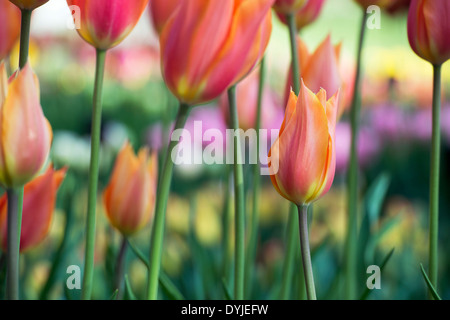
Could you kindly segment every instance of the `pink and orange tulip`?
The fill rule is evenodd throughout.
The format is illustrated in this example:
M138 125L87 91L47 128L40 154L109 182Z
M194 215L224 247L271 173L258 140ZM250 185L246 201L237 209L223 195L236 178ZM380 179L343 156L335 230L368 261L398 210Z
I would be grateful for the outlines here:
M299 206L310 204L328 192L334 179L336 164L335 131L339 92L327 101L327 93L323 88L316 94L309 90L302 81L301 89L298 97L291 91L286 111L284 121L280 129L279 137L273 145L269 153L269 168L271 172L271 179L275 188L283 197Z
M0 61L7 57L15 44L18 41L20 33L21 15L19 10L12 4L6 0L2 0L0 3Z
M296 28L298 32L299 31L316 20L321 12L325 0L309 0L304 7L297 11L295 15ZM285 24L287 24L286 16L283 14L277 13L280 20Z
M274 10L278 13L283 14L290 14L295 13L303 7L309 0L276 0L274 5L273 6Z
M0 183L7 188L19 187L30 181L40 172L48 157L50 150L52 138L52 129L44 115L40 103L40 95L39 82L28 63L22 70L16 72L8 81L4 64L0 64L0 162Z
M112 225L121 232L125 237L135 233L147 224L153 213L156 196L157 172L157 152L152 153L150 157L147 149L141 149L137 157L134 153L131 145L127 142L118 154L110 181L104 192L103 197L107 217Z
M24 194L20 246L20 251L23 252L40 244L49 232L55 206L57 191L65 177L67 169L54 170L51 165L44 173L25 185L24 190ZM7 197L5 193L0 199L0 239L1 247L6 251L7 245Z
M50 0L8 0L11 2L21 9L29 10L33 10L49 1Z
M106 50L116 46L125 39L134 28L138 22L147 5L149 0L137 0L133 1L125 0L67 0L68 6L79 6L81 14L80 29L77 30L81 37L96 48L102 50Z
M168 87L181 102L191 105L201 104L215 99L250 72L262 57L267 46L272 31L271 16L271 6L275 0L224 0L220 1L198 0L182 1L179 8L172 16L163 29L160 38L163 76Z
M333 47L330 36L327 37L317 48L313 53L310 53L305 43L299 37L297 40L301 74L303 80L308 88L314 92L318 92L322 88L330 93L334 93L341 89L340 100L339 104L338 119L342 114L350 100L351 94L348 89L350 87L343 81L339 67L339 63L341 48L341 43ZM292 85L292 67L287 80L285 103L288 101Z
M450 59L450 2L446 0L412 0L409 11L408 20L408 36L409 42L414 52L420 57L428 61L434 65L440 65Z
M160 34L162 32L163 28L171 16L175 11L180 4L180 0L152 0L149 5L149 11L151 19L156 31Z

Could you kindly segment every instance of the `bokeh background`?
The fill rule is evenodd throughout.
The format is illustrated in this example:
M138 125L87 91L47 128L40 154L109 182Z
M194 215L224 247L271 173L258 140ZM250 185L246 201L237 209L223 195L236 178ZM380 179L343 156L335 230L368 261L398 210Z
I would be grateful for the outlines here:
M429 156L431 131L432 67L411 52L406 35L406 11L393 16L382 13L381 30L367 30L364 64L363 106L359 152L361 163L360 187L362 200L359 213L358 295L366 290L366 268L370 265L381 265L387 254L394 248L394 253L382 271L381 289L370 293L369 299L423 299L427 297L425 284L420 271L420 263L427 265ZM50 233L43 243L21 256L22 297L29 299L78 299L80 292L65 287L67 265L83 266L90 123L95 60L95 51L68 27L70 13L64 0L51 0L35 11L32 24L31 62L41 82L41 100L44 112L55 131L51 159L57 167L69 166L68 174L60 190ZM230 169L228 165L184 165L176 167L167 214L167 228L163 254L163 270L187 299L222 299L226 297L223 282L232 287L233 260L233 205L226 199ZM176 114L178 104L165 87L160 70L158 41L146 11L137 27L125 42L108 53L104 99L99 192L106 186L116 154L127 138L136 149L146 145L163 153L168 137L167 131ZM350 144L349 117L345 112L337 128L338 169L333 187L328 194L314 205L310 232L318 299L343 299L343 264L346 227L346 173ZM267 176L263 178L259 232L256 263L251 275L252 299L278 299L286 244L287 202L276 193ZM342 42L341 71L344 78L351 78L354 73L356 47L362 12L352 0L327 0L318 20L300 32L311 51L330 33L333 44ZM440 206L440 257L439 292L443 298L450 298L449 223L450 174L448 165L450 153L450 71L447 63L443 69L442 164ZM263 113L270 109L271 127L278 128L283 118L285 84L290 61L288 30L274 15L274 28L266 59L268 73ZM107 299L113 293L112 282L121 235L108 224L100 196L98 208L94 299ZM228 123L217 101L194 109L188 124L197 119L202 120L205 127L225 129ZM127 273L135 296L143 299L147 275L146 268L130 250L127 255ZM132 239L136 246L148 255L151 224ZM299 284L301 277L298 254L294 283L291 294L292 300L304 296ZM252 167L246 165L247 212L251 213ZM17 65L18 46L11 56L11 66ZM162 297L170 298L163 290Z

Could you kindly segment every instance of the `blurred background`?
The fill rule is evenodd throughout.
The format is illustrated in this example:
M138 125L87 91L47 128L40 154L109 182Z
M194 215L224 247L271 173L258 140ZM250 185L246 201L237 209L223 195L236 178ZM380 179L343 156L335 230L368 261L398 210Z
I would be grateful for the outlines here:
M425 299L427 295L419 264L427 265L429 156L431 127L432 67L413 54L408 43L406 29L406 11L393 15L382 13L381 29L368 30L364 54L363 107L359 153L361 164L360 187L362 200L359 213L358 295L365 293L367 276L366 270L369 265L380 265L392 248L395 252L382 271L381 289L370 293L369 299ZM70 28L71 15L64 0L51 0L34 12L32 24L31 62L40 80L42 107L54 130L51 159L57 167L69 166L68 175L60 189L50 234L42 244L22 255L22 296L27 299L77 299L79 291L65 289L66 269L69 265L83 266L84 234L89 158L90 125L95 61L95 51ZM224 299L227 284L231 290L233 267L233 205L228 200L230 167L226 165L182 165L176 167L167 212L167 228L163 258L163 271L187 299ZM124 43L108 53L104 99L99 192L106 186L117 153L127 138L136 149L146 145L163 153L168 139L168 129L176 114L177 102L165 87L160 70L158 39L146 11L137 27ZM343 264L346 227L346 174L350 145L350 125L345 112L337 128L337 171L335 181L329 193L313 206L310 234L318 299L341 299L343 295ZM286 228L288 204L275 190L267 177L263 177L260 201L260 220L256 262L251 274L251 298L256 299L278 299L286 244ZM341 76L350 80L354 73L356 47L362 15L360 7L350 0L327 0L318 19L300 33L311 52L330 34L333 44L342 43L340 62ZM290 58L288 29L273 15L274 28L266 59L268 69L263 114L268 113L264 127L278 129L284 116L284 93ZM449 102L450 68L447 63L443 69L442 164L440 206L440 260L439 291L442 298L450 298L449 238L450 180L449 164L450 148L450 106ZM109 225L99 196L98 210L94 299L109 298L113 291L114 266L121 235ZM203 127L227 129L227 119L218 101L193 109L187 128L197 119L203 121ZM146 268L130 250L127 255L127 273L135 296L143 299L147 275ZM151 224L131 240L148 256ZM290 297L295 299L303 296L299 255L296 259L295 279ZM249 222L252 203L252 169L249 164L245 169ZM17 65L18 46L10 57L13 68ZM163 289L163 297L171 298Z

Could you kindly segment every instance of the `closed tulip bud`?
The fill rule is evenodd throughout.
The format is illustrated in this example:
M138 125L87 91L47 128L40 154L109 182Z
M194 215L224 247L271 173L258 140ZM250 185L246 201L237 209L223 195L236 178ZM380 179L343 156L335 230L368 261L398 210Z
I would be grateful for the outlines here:
M2 0L0 3L0 61L7 57L15 44L19 40L21 19L20 11L12 4L6 0Z
M428 61L434 65L440 65L450 59L450 2L447 0L412 0L409 11L408 20L408 36L409 42L414 52L420 57Z
M276 0L274 5L273 6L273 7L277 13L286 14L296 13L299 10L310 0Z
M162 32L163 28L171 16L175 11L181 2L178 0L152 0L149 4L149 12L154 26L159 35Z
M41 6L50 0L8 0L11 2L21 9L32 10L36 9L36 8Z
M134 234L147 224L153 213L156 196L157 172L157 154L155 151L149 158L148 149L141 149L137 157L133 151L131 145L127 142L118 154L110 181L104 192L103 197L106 213L111 224L125 236Z
M67 0L68 6L78 6L80 9L80 28L77 30L81 37L96 48L102 50L106 50L116 46L125 39L134 28L138 22L147 5L149 0L136 0L132 1L126 0Z
M199 0L182 1L179 8L164 27L160 37L163 76L168 87L181 102L191 105L201 104L213 100L249 73L262 57L267 46L272 31L271 16L271 6L275 0L223 0L219 1Z
M285 198L299 206L310 204L328 192L334 179L336 164L335 131L339 92L328 100L326 91L322 89L316 94L309 90L302 81L301 89L298 98L292 91L286 109L285 118L280 130L278 138L273 145L269 153L269 166L272 182L276 190Z
M338 114L338 118L341 116L351 98L352 93L345 89L349 86L342 79L339 64L341 44L333 46L331 42L331 37L327 36L312 54L310 53L305 43L299 38L297 38L299 59L302 79L307 87L314 92L318 92L322 87L327 92L335 93L340 89L346 94L340 94L340 98ZM292 85L292 67L290 70L287 81L285 102L287 103Z
M318 17L324 4L325 0L309 0L304 7L297 11L295 14L296 29L299 31L316 20ZM286 15L281 13L277 12L279 19L285 24L287 24Z
M4 64L0 64L0 183L7 188L19 187L31 180L40 172L48 157L50 150L52 138L52 130L50 125L43 113L40 103L39 81L28 63L22 70L16 72L8 81Z
M57 191L65 177L67 169L54 170L52 166L50 166L44 173L25 185L24 190L22 218L20 244L20 251L23 252L38 245L46 236L49 232L55 206ZM0 239L1 247L6 251L7 245L7 197L5 193L0 199Z

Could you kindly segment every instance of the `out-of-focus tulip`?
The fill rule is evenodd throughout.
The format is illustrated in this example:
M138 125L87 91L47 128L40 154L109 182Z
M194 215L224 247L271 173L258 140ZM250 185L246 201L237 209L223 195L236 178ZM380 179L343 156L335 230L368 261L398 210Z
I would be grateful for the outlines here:
M397 1L399 0L354 0L364 8L367 8L372 5L378 6L379 7L383 9Z
M256 69L244 79L240 82L236 89L237 101L237 106L239 122L239 127L244 130L255 128L257 113L257 108L259 85L259 69ZM261 120L262 128L267 129L270 123L276 118L278 109L281 109L276 102L274 97L269 88L265 88L263 92L262 109ZM219 102L223 117L228 123L230 119L229 104L227 94L223 94L220 98Z
M156 31L160 34L162 32L163 28L171 16L180 4L182 2L179 0L152 0L149 5L149 10L150 16Z
M274 5L273 7L277 13L286 14L295 13L303 7L309 0L276 0Z
M0 3L0 61L7 57L14 45L19 39L21 18L20 11L12 4L6 0L2 0Z
M271 16L271 6L275 0L224 0L220 1L198 0L182 1L179 8L164 27L160 38L163 75L168 87L181 102L193 105L204 103L214 99L249 73L262 57L267 46L272 31Z
M81 37L96 48L102 50L106 50L116 46L125 39L134 28L138 22L147 5L149 0L136 0L132 1L126 0L67 0L68 6L78 6L80 9L80 28L77 30Z
M414 52L420 57L428 61L434 65L440 65L450 59L450 2L446 0L412 0L409 11L408 20L408 36L409 42Z
M300 206L309 204L321 197L330 189L334 178L336 165L335 134L339 92L327 101L327 92L322 88L317 95L307 88L302 80L301 90L298 98L292 91L287 106L284 121L280 129L279 137L273 145L269 153L269 167L272 182L275 188L283 197Z
M0 183L7 188L19 187L30 181L40 172L46 161L50 150L52 138L52 130L50 125L43 113L40 103L39 81L28 63L22 70L16 72L8 81L4 64L0 64L0 71Z
M120 231L123 235L128 236L135 233L141 229L150 219L154 209L156 195L157 173L157 153L154 151L150 157L147 149L141 149L136 157L131 146L127 141L119 153L116 160L111 178L109 183L103 194L103 198L107 216L111 224Z
M297 31L299 31L316 20L318 17L325 2L325 0L309 0L304 7L297 11L295 15L295 19ZM277 12L279 19L285 24L287 24L286 15L281 13Z
M306 45L299 37L297 41L298 45L298 52L301 72L301 76L307 87L314 92L318 92L322 87L328 94L335 94L341 88L338 115L338 119L349 104L352 95L348 88L349 84L343 82L340 74L339 63L341 48L341 43L333 47L330 36L327 37L317 48L311 55ZM287 81L285 101L287 104L292 85L292 67L290 70Z
M20 251L22 252L39 244L46 236L49 232L53 215L55 205L57 190L64 179L67 169L54 170L52 166L50 166L44 173L25 185L24 190L23 210L22 217L20 244ZM0 235L1 247L6 251L7 245L7 197L5 193L0 199Z
M50 0L8 0L11 2L21 9L32 10L33 10L49 1Z

